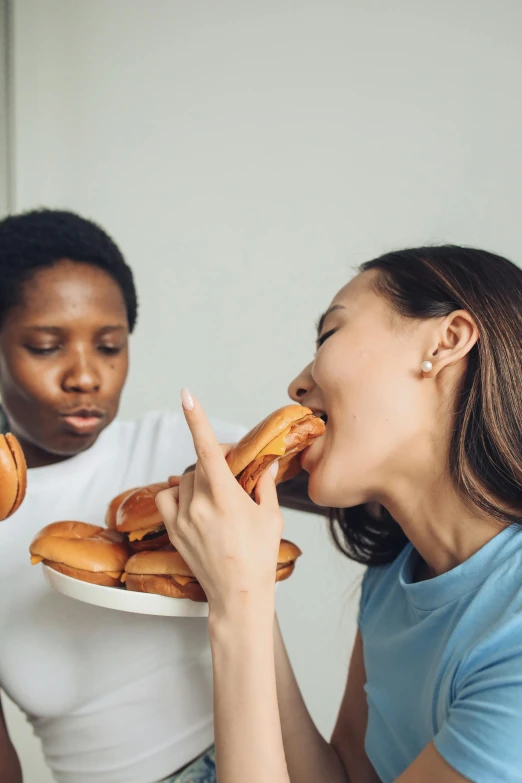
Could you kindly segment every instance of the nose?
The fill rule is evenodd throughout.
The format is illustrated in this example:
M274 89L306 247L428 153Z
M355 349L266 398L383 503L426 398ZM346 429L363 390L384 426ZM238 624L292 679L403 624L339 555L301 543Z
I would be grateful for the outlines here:
M306 367L301 372L291 383L288 389L288 394L293 401L299 403L303 403L305 398L312 390L314 386L314 383L312 375L312 362Z
M87 350L77 349L74 353L63 377L62 386L65 391L87 394L95 392L99 390L101 385L101 376L95 358L91 356Z

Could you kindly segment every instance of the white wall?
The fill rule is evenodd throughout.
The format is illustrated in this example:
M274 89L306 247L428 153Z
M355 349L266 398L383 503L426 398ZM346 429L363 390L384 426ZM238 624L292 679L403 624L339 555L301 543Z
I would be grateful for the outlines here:
M189 384L213 414L250 424L285 400L285 385L312 353L315 319L350 273L354 264L390 248L439 240L479 245L521 260L520 226L522 107L520 103L522 6L517 0L439 0L435 3L340 0L219 0L15 0L15 209L64 205L99 220L118 240L134 268L141 297L140 325L133 342L133 367L122 411L131 417L151 407L178 405L178 387ZM330 731L341 694L354 627L355 596L350 596L360 572L333 552L322 522L289 514L287 532L306 553L292 581L280 590L282 621L302 689L321 730ZM10 710L14 736L26 764L26 783L45 783L29 733Z
M8 81L9 77L8 70L8 21L7 0L0 0L0 215L4 214L8 209L9 189L8 146Z

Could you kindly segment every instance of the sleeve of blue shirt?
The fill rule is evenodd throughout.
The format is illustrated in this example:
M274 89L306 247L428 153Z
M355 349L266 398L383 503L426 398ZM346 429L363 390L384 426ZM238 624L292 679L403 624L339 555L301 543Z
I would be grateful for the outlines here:
M474 651L463 664L461 673L455 686L455 697L445 723L434 739L434 743L438 751L451 766L474 783L520 783L522 779L522 646L520 640L520 623L518 622L511 637L508 628Z

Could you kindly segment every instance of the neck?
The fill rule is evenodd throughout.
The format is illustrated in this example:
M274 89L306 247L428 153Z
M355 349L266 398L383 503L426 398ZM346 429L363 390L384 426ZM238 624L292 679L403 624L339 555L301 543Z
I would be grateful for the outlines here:
M426 564L423 574L424 578L439 575L452 569L472 556L502 530L503 526L495 520L471 507L456 489L450 475L442 474L437 477L426 475L423 481L419 470L413 477L393 481L393 491L383 494L380 501L398 523Z

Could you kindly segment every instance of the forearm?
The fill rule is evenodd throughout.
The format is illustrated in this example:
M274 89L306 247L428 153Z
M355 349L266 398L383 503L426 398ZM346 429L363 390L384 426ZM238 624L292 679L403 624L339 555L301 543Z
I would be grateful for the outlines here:
M286 651L278 623L276 618L274 629L277 692L286 761L290 777L292 783L348 783L348 778L334 749L322 736L315 725L308 711L301 693Z
M284 753L277 699L274 653L273 605L260 607L248 605L249 597L239 610L218 619L209 617L209 624L214 676L214 708L217 775L220 783L290 783Z

